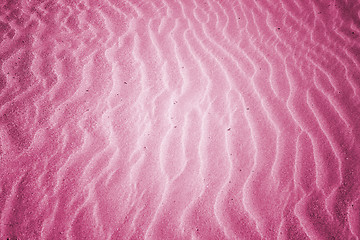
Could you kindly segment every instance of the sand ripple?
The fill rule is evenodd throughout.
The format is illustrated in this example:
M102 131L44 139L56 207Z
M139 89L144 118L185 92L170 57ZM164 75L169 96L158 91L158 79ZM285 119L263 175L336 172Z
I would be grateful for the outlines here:
M82 1L8 1L0 4L0 239L360 239L359 225L360 89L359 3L355 1L221 1L167 0L145 1L126 0Z

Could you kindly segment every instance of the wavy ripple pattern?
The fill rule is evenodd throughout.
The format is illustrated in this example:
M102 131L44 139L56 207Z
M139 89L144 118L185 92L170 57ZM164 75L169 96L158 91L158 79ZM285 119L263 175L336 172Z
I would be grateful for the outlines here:
M360 235L360 71L360 3L356 0L312 1L271 1L161 0L147 1L127 0L37 1L3 0L0 6L0 239L282 239L359 239Z

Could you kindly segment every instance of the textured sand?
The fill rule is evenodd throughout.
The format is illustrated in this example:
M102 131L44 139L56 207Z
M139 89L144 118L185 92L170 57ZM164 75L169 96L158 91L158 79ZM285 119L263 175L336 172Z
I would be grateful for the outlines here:
M282 239L360 239L359 169L360 155L360 3L356 0L304 0L300 1L282 0L197 1L193 0L124 0L50 1L3 0L0 6L0 239L205 239Z

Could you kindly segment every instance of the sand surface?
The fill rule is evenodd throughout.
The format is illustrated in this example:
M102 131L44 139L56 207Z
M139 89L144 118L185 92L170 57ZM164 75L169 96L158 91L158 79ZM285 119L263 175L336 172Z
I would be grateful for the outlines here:
M357 240L360 235L360 97L360 3L356 0L204 0L58 0L2 0L0 7L0 239L53 239L154 239L245 240L268 239Z

